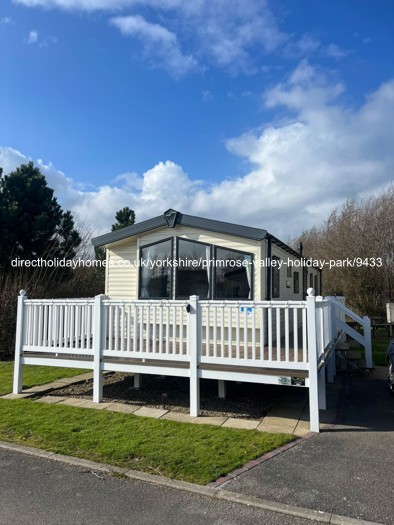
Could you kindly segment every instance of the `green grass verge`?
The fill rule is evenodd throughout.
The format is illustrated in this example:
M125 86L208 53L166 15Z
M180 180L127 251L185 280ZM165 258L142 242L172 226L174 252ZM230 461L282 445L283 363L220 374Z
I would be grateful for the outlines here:
M248 430L240 430L218 427L153 419L112 412L57 405L42 404L28 400L0 400L0 440L32 446L55 452L156 474L200 484L205 484L214 480L253 459L294 439L291 434L271 434Z
M377 366L383 366L387 365L387 349L390 341L390 337L385 328L380 328L376 330L376 336L372 340L372 349L374 364Z
M374 366L383 366L387 365L387 348L389 343L389 339L382 339L374 338L372 344Z
M74 376L89 371L85 370L68 368L40 366L24 365L23 368L23 389L51 382L61 378ZM13 362L0 362L0 395L4 395L11 392L12 388L14 364Z

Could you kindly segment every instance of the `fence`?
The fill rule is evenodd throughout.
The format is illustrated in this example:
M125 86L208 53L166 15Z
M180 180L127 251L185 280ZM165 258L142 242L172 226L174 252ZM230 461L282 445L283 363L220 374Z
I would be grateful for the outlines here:
M199 416L199 378L218 379L221 393L227 380L309 387L311 430L319 431L319 408L325 408L325 376L332 382L335 372L333 345L343 321L335 317L344 306L333 299L309 296L306 301L201 301L194 295L187 301L168 301L112 300L100 295L92 299L41 300L29 300L23 291L19 297L15 356L14 393L21 393L23 364L90 368L94 371L93 400L100 403L103 393L103 371L134 372L137 381L141 373L190 377L190 412L192 416Z

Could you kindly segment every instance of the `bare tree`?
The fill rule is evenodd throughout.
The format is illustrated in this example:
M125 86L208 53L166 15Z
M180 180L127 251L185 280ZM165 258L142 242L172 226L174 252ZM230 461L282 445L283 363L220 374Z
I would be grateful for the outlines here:
M353 199L346 201L341 208L333 210L327 220L321 225L306 231L295 242L302 242L306 254L313 254L313 258L317 258L331 261L335 264L330 270L327 264L323 274L323 287L325 295L342 294L346 296L348 304L361 314L373 316L383 316L386 302L393 300L394 288L394 184L376 196L357 200Z

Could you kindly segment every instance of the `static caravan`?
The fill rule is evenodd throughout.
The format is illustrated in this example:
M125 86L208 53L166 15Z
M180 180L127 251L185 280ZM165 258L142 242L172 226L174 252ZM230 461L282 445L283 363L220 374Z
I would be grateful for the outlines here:
M199 296L200 300L232 300L253 301L276 300L303 300L309 287L314 288L316 296L321 293L321 272L315 268L304 268L302 255L263 229L192 216L170 209L162 215L92 239L94 247L106 246L106 266L105 295L111 299L155 300L160 299L172 300L187 299L193 295Z

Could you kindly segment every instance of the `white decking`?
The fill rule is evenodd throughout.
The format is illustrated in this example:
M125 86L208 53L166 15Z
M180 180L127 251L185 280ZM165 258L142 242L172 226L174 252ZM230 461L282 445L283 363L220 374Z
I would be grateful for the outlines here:
M325 408L325 379L332 381L335 373L334 345L342 330L347 331L344 316L351 312L336 299L309 296L306 301L201 301L194 295L187 301L127 301L111 300L101 295L93 299L29 300L22 292L18 300L18 315L15 358L14 393L21 392L23 364L88 368L94 371L94 402L102 401L103 371L134 372L138 381L138 374L155 374L190 377L190 414L196 418L199 414L199 378L218 379L222 394L226 380L249 382L289 385L309 388L311 423L311 431L319 431L319 408ZM367 350L368 342L365 337L364 345ZM357 321L365 321L357 316Z

